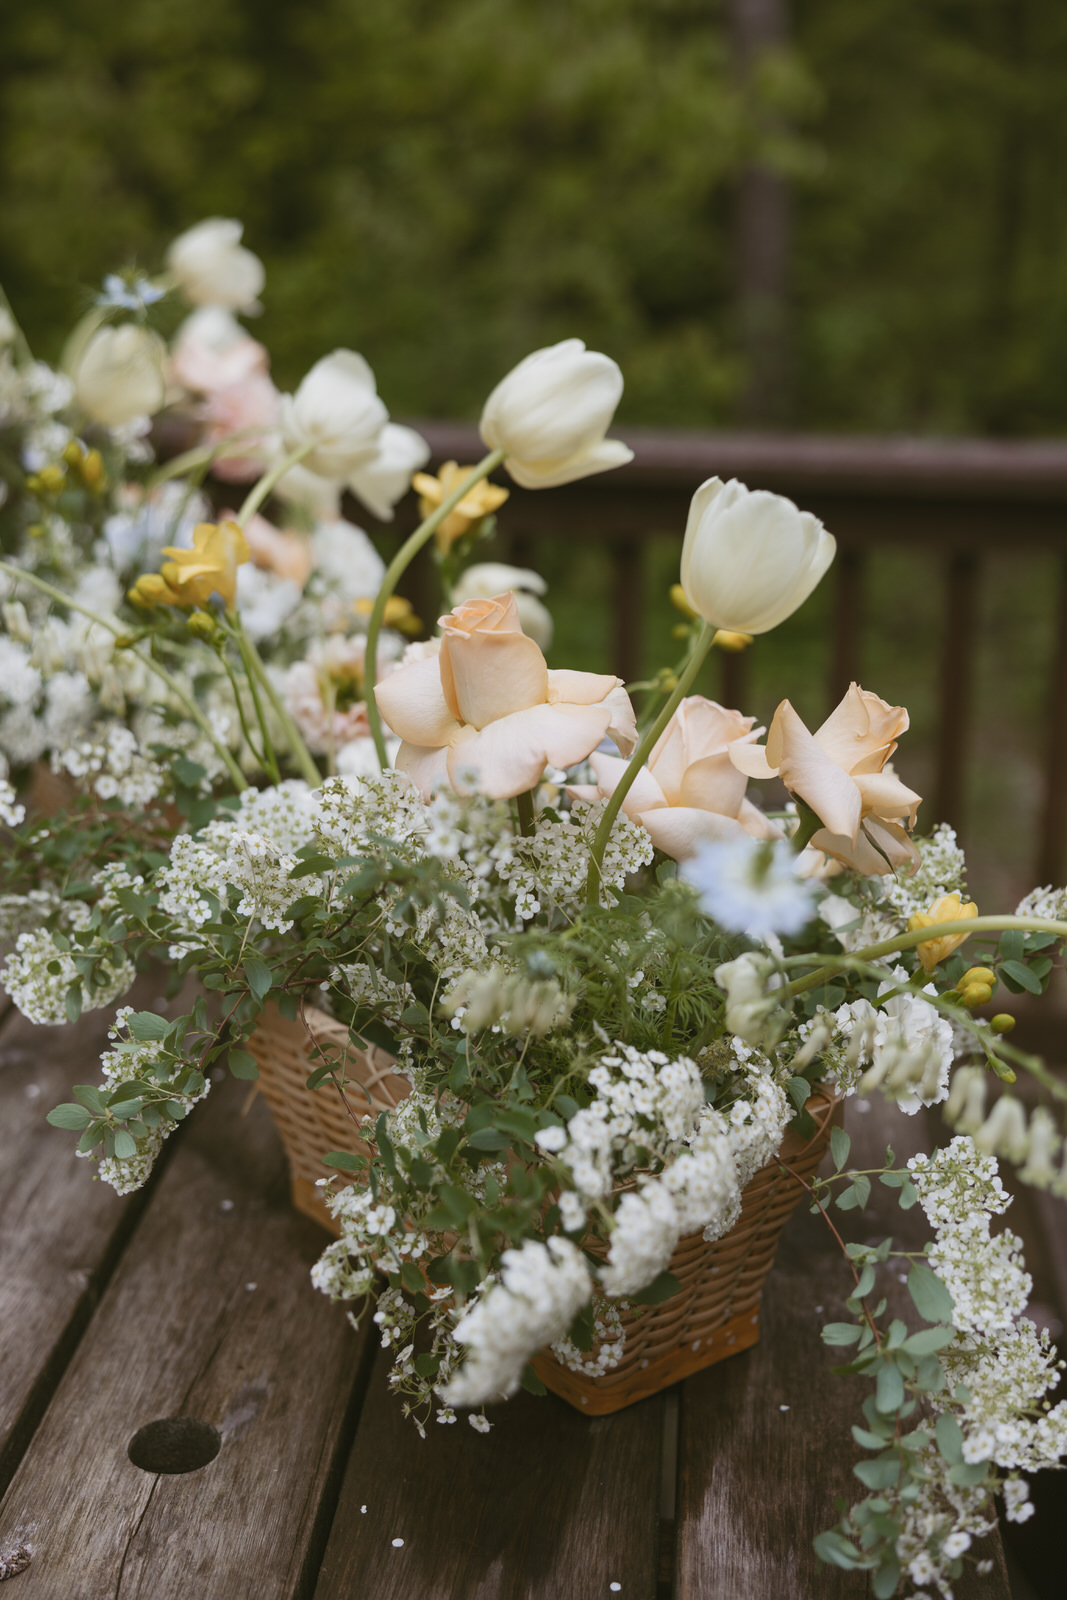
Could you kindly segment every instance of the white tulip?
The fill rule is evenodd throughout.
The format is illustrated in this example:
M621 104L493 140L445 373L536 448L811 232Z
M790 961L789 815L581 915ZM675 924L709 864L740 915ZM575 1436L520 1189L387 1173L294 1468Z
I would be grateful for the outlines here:
M116 326L106 325L98 328L77 353L71 375L76 401L92 420L108 426L120 426L142 417L150 416L163 407L166 396L166 348L161 338L154 332L132 322Z
M832 562L837 543L814 515L800 511L788 498L763 490L752 491L735 479L727 483L712 477L698 489L691 503L681 561L681 580L687 601L694 611L715 627L751 634L765 633L783 621L810 595Z
M374 374L363 356L349 350L337 350L317 362L303 380L294 395L284 395L281 404L281 425L286 452L292 452L306 445L313 446L303 463L308 470L334 482L343 482L360 468L369 465L379 453L380 437L389 417L385 405L377 395Z
M259 258L240 243L244 226L236 219L208 218L176 237L167 250L166 263L180 290L196 306L218 306L247 313L260 310L257 298L265 281L265 270Z
M582 340L570 339L530 354L494 388L485 404L480 425L481 437L491 449L504 449L506 469L519 485L532 489L557 486L622 465L633 459L633 452L622 441L605 439L624 386L618 364L602 353L587 351Z
M520 625L524 634L535 642L544 653L551 647L554 629L552 616L538 597L547 591L547 584L543 577L529 569L521 569L502 563L480 563L470 567L460 574L453 588L451 598L454 606L473 599L491 599L509 590L514 596Z
M398 424L386 423L379 437L377 455L350 475L347 485L379 521L389 521L393 519L395 505L410 488L413 474L426 463L430 456L430 446L414 429Z

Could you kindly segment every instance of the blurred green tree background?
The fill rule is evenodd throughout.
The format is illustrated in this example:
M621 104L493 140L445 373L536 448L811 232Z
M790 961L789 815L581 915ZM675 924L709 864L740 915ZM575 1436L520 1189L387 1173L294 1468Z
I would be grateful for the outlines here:
M1057 433L1067 420L1067 239L1062 104L1067 86L1067 6L1043 0L790 0L791 43L743 83L732 60L730 26L735 0L144 0L38 0L0 15L0 277L39 352L50 357L104 271L133 260L153 269L171 236L206 214L237 215L268 269L267 310L259 326L283 386L337 344L365 351L394 414L475 414L490 384L532 347L575 332L619 359L627 378L623 421L705 426L736 422L746 379L735 286L734 186L745 163L759 157L789 178L792 216L785 309L788 349L774 420L803 427Z

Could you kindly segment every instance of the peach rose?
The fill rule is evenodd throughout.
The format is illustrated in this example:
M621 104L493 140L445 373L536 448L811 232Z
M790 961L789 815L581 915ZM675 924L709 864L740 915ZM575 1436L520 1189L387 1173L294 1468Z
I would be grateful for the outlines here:
M410 774L425 796L446 781L458 790L476 790L496 799L510 798L532 789L549 765L564 769L586 759L607 735L627 755L636 743L634 712L618 677L574 671L549 671L540 648L521 631L513 594L463 603L439 621L443 632L438 654L402 667L374 689L381 715L402 741L396 766Z
M265 470L276 439L280 397L268 375L252 374L243 381L214 391L208 397L200 413L204 428L200 444L210 449L227 446L225 452L218 455L212 465L212 474L225 482L242 483L256 481Z
M253 376L266 374L270 360L266 347L250 335L229 311L216 305L195 311L178 329L171 352L171 376L193 393L208 394L243 383Z
M752 731L755 720L697 695L682 700L623 802L624 813L647 829L655 846L678 861L688 857L705 841L730 839L746 835L761 838L781 838L781 831L744 797L748 781L730 760L729 749L735 742L751 743L763 729ZM570 786L568 792L577 799L608 799L623 775L625 762L597 751L590 758L598 786Z
M811 808L824 825L809 841L814 848L869 876L918 866L919 855L900 822L912 826L921 797L909 789L886 766L897 746L897 737L909 727L909 715L903 707L893 707L853 682L843 700L813 736L787 700L780 705L772 721L765 748L739 744L731 745L730 758L744 775L759 778L779 776L788 789Z

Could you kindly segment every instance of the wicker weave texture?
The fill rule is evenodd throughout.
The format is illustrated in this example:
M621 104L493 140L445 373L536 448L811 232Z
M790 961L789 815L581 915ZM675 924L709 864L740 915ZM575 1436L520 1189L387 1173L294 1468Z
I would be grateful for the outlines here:
M627 1335L622 1362L597 1378L568 1370L546 1352L536 1359L536 1371L548 1387L589 1414L612 1412L757 1341L759 1298L783 1229L804 1191L797 1179L809 1180L824 1155L841 1102L818 1089L807 1103L816 1125L810 1140L788 1132L777 1157L755 1174L743 1191L740 1218L723 1238L709 1245L698 1232L679 1240L668 1267L682 1288L658 1306L634 1307L622 1316ZM337 1235L337 1225L320 1200L316 1184L326 1173L322 1158L330 1150L369 1152L357 1129L364 1118L392 1108L409 1092L408 1080L393 1073L394 1058L371 1046L366 1053L351 1046L346 1027L310 1010L305 1019L291 1023L272 1011L249 1041L260 1072L260 1084L282 1136L290 1162L294 1205ZM306 1086L316 1045L344 1068L345 1095L330 1081L312 1093ZM592 1240L589 1248L603 1256L607 1246Z
M359 1135L359 1127L368 1116L372 1124L382 1110L391 1111L410 1090L409 1080L394 1073L395 1058L372 1045L364 1052L351 1045L347 1027L311 1009L304 1020L289 1021L271 1007L248 1043L260 1073L260 1086L283 1139L290 1166L294 1205L336 1234L337 1225L319 1198L318 1181L330 1173L322 1158L333 1150L368 1155L368 1147ZM322 1061L312 1055L317 1048L336 1066L344 1084L343 1093L331 1079L312 1092L306 1086L308 1076Z

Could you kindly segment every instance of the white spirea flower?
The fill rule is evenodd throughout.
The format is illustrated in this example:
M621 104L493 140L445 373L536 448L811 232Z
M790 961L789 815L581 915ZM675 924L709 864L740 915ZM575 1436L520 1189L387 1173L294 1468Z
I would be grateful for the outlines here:
M18 1010L33 1024L54 1026L67 1023L66 996L71 987L80 989L82 1011L99 1009L111 1004L131 986L135 976L134 967L121 949L116 949L110 960L98 963L93 986L79 974L71 952L58 949L48 928L21 933L0 974L0 980Z
M698 488L691 503L681 558L681 582L692 611L717 628L759 635L779 625L810 596L834 558L837 543L813 514L802 512L788 499L765 490L752 491L736 480L726 483L714 476Z
M17 800L16 791L7 778L0 778L0 822L10 827L17 827L25 819L25 808Z
M955 1047L952 1026L922 995L909 990L894 995L892 991L909 982L905 969L895 967L891 977L879 985L878 996L891 996L878 1008L862 998L839 1008L834 1017L839 1034L857 1039L854 1068L868 1063L880 1081L884 1080L903 1111L913 1115L920 1107L939 1103L947 1097ZM854 1091L860 1073L836 1074L839 1085L846 1094ZM935 985L926 985L922 993L936 993Z
M592 1293L592 1280L581 1251L567 1239L554 1237L545 1244L527 1239L520 1248L504 1251L499 1276L483 1287L475 1303L467 1308L454 1329L455 1341L466 1347L466 1360L450 1382L439 1390L442 1398L448 1406L476 1406L511 1395L517 1389L525 1364L540 1348L561 1338Z
M698 892L703 910L726 930L741 933L754 940L765 940L768 935L794 936L800 932L813 914L816 886L796 873L796 859L787 840L770 841L747 838L699 842L693 855L680 864L679 872Z
M624 379L616 363L605 355L587 350L581 339L569 339L529 354L496 386L485 403L480 424L481 437L490 449L504 449L506 469L519 485L532 489L556 486L625 464L634 454L625 444L605 437L622 393Z
M681 1224L674 1198L663 1183L652 1180L644 1183L639 1191L624 1194L615 1212L607 1261L599 1272L603 1290L613 1298L636 1293L653 1281L668 1265L681 1233Z
M281 397L281 423L285 452L293 452L307 445L312 447L302 463L306 469L332 482L342 482L374 460L379 451L381 435L389 416L377 393L375 377L367 361L356 352L340 349L319 360L303 379L295 394Z
M108 325L98 328L75 356L71 373L76 402L92 420L110 427L120 426L155 414L164 404L166 393L165 370L166 350L158 334L137 324L127 323L116 326Z
M166 264L185 297L195 305L216 306L247 313L258 310L258 298L265 280L263 264L256 255L241 244L243 225L237 219L207 218L174 239L166 252Z

